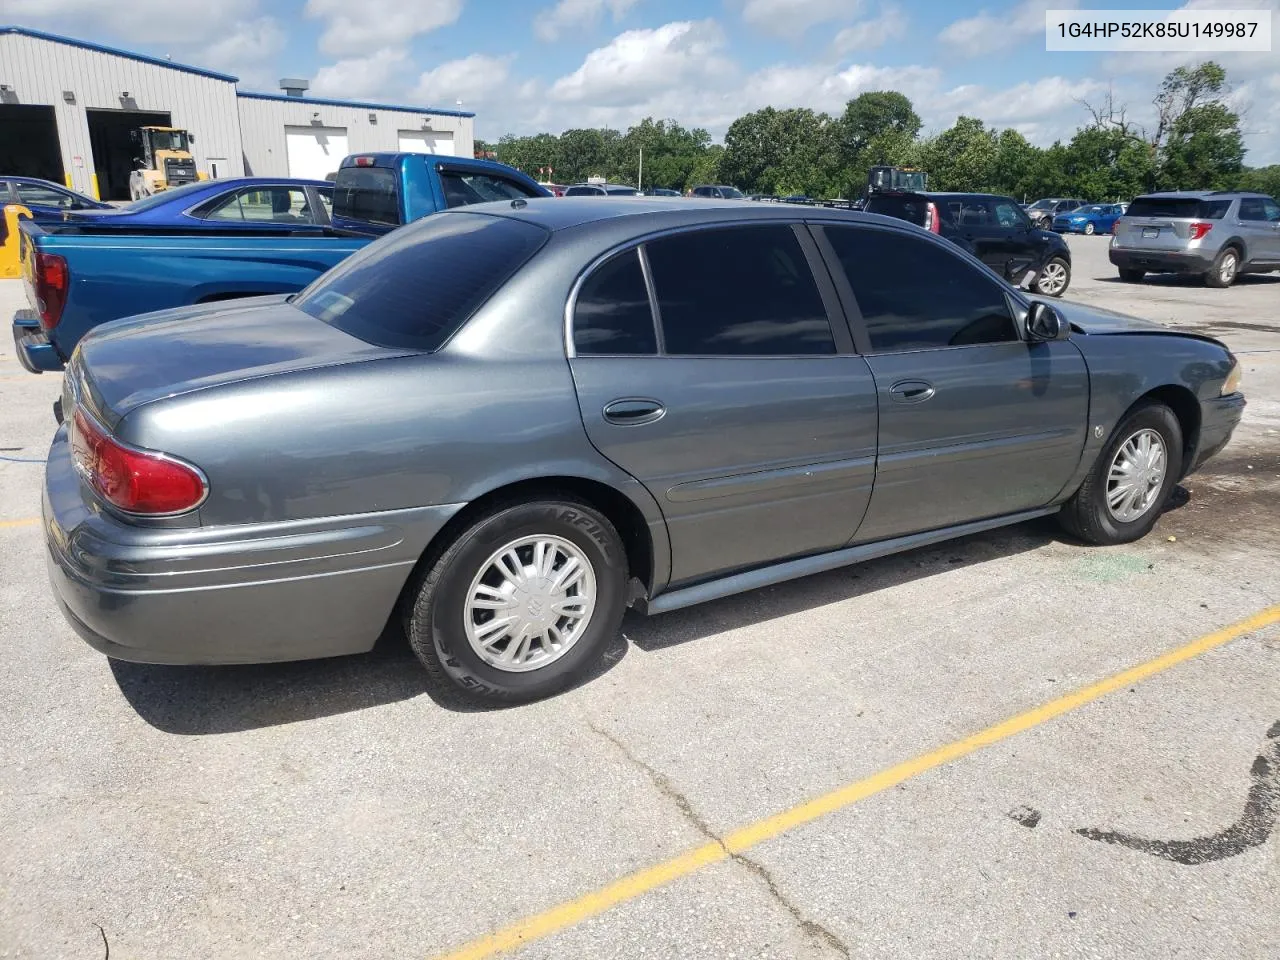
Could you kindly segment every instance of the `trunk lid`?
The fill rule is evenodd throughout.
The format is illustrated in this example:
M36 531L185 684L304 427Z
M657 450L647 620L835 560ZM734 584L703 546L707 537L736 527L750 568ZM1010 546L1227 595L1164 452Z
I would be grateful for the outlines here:
M79 344L66 373L72 390L64 395L64 415L70 416L68 401L87 393L99 418L112 430L124 415L148 402L230 383L326 366L404 355L412 352L371 345L293 307L283 295L229 301L158 312L115 322L91 332Z

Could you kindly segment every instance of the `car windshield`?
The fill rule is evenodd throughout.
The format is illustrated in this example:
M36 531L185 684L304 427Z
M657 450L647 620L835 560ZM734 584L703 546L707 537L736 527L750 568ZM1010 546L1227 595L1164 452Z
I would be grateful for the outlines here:
M133 212L141 212L182 198L187 195L203 191L209 184L197 181L183 186L162 191L127 204L123 209Z
M722 187L721 190L724 198L735 199L740 199L744 198L742 192L732 187Z
M153 150L164 150L186 152L188 148L187 135L185 131L170 131L152 130L150 133Z

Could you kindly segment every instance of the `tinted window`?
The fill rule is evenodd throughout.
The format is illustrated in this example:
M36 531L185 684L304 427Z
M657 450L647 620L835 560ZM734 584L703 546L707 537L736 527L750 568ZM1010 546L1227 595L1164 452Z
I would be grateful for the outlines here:
M565 196L596 196L602 194L603 191L593 186L571 186L565 192Z
M1258 198L1245 198L1240 200L1239 213L1239 219L1247 221L1273 221L1280 220L1280 206L1270 199Z
M397 230L357 252L311 284L292 303L301 310L367 342L386 347L430 351L438 348L468 317L541 247L548 235L544 229L522 221L460 213L441 213Z
M1127 216L1136 217L1161 217L1193 219L1208 215L1201 211L1216 201L1202 201L1196 198L1160 197L1139 197L1133 201L1127 212ZM1230 201L1219 201L1229 206ZM1216 219L1221 219L1220 215Z
M334 185L333 216L376 223L398 225L400 221L398 194L398 177L392 169L371 167L347 167L339 170Z
M778 225L731 228L681 234L651 242L646 246L658 301L666 352L675 355L804 355L836 352L826 312L802 250L790 227Z
M627 196L634 196L638 192L633 188L625 186L614 186L605 188L606 195Z
M452 208L476 203L524 198L537 195L535 191L502 177L485 174L454 171L441 171L440 178L448 207Z
M605 354L655 354L657 350L652 312L637 250L629 250L605 263L589 276L579 291L574 312L574 346L578 355Z
M991 214L985 201L978 199L967 199L960 202L956 222L964 226L987 226L992 224Z
M922 197L876 194L869 199L865 207L866 212L889 216L923 226L926 219L926 211L929 201Z
M873 348L877 352L967 345L1017 340L1013 320L1001 286L984 273L938 244L892 231L828 226L825 231L847 276L867 325Z

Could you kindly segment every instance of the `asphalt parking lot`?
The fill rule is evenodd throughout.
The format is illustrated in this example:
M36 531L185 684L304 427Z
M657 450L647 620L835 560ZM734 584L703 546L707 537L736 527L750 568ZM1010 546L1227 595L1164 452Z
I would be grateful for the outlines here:
M1103 237L1072 237L1074 298L1220 337L1243 359L1249 408L1231 446L1180 489L1150 538L1122 548L1083 548L1039 521L647 619L629 616L605 670L590 683L542 704L471 713L432 700L405 642L389 633L369 656L271 667L163 668L111 662L86 647L63 622L46 587L39 516L41 473L59 380L23 373L6 338L0 345L0 758L0 957L403 958L517 956L524 958L1152 957L1268 958L1280 951L1280 601L1280 275L1246 278L1227 291L1160 277L1137 287L1117 282ZM0 313L7 321L22 289L0 283Z

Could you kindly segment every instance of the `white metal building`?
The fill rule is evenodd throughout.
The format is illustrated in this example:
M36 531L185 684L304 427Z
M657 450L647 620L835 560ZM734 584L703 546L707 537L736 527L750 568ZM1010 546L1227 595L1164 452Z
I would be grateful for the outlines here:
M36 176L63 183L89 195L109 199L128 199L128 175L137 151L130 132L144 125L180 127L191 133L191 148L200 176L217 178L246 175L324 178L348 152L407 150L472 156L474 139L473 114L465 111L304 97L305 82L286 81L287 95L238 91L236 77L162 59L20 27L0 26L0 174Z

